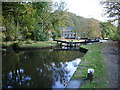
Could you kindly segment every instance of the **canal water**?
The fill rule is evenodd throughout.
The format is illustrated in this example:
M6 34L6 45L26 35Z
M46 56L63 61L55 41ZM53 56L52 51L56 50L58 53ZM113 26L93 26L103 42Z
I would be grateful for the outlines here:
M39 50L35 50L17 51L18 52L11 50L7 52L2 55L2 88L65 88L72 76L76 70L81 60L81 59L84 55L84 53L80 52L79 49L74 49L64 47L60 48L46 49Z

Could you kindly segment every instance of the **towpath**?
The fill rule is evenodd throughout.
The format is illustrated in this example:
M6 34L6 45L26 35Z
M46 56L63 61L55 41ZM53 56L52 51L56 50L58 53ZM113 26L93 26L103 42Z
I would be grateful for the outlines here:
M120 84L119 86L120 82L119 79L120 81L120 69L118 69L118 68L120 64L119 57L120 53L119 48L120 43L111 41L103 45L105 46L104 50L104 53L105 67L107 71L107 78L108 88L120 88Z

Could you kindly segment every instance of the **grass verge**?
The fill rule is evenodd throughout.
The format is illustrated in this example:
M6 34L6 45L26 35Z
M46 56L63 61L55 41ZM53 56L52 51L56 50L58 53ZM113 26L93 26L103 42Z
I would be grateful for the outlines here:
M81 63L79 65L77 70L73 76L72 79L81 78L86 78L87 76L87 72L88 68L93 68L95 71L93 81L91 82L86 81L86 83L82 85L81 89L82 88L105 88L107 87L106 76L106 71L104 65L103 51L104 47L103 48L103 43L95 43L90 45L86 45L80 46L86 49L88 49L88 51L82 59Z
M40 41L42 42L37 42L30 44L20 44L19 47L42 47L55 46L56 44L56 42L54 41L43 41L45 42Z
M38 47L39 48L44 47L55 46L57 43L54 41L41 41L33 42L28 44L24 41L13 41L15 42L12 41L10 42L5 42L4 41L3 46L7 47L11 47L13 44L17 43L18 45L18 47L24 48L28 47L26 48L35 48L33 47L37 48Z

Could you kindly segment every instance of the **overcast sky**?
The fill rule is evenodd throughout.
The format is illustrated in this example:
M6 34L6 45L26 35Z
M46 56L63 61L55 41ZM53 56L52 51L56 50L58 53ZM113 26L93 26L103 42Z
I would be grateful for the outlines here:
M102 15L103 11L102 9L103 9L101 5L100 6L100 2L99 1L101 0L53 0L56 1L65 1L67 4L68 11L76 14L77 15L82 16L86 18L94 18L101 21L106 21L107 20L105 16Z

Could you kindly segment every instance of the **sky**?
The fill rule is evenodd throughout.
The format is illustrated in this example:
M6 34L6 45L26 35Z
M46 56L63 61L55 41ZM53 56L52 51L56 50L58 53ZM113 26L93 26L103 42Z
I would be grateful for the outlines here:
M68 11L76 14L77 15L87 18L94 18L101 21L104 21L109 20L104 16L103 15L103 9L101 4L100 6L100 0L53 0L55 1L59 1L57 2L61 1L65 1L67 3L67 7Z

